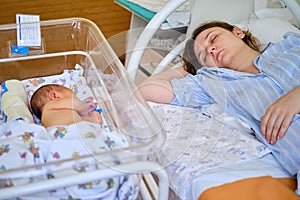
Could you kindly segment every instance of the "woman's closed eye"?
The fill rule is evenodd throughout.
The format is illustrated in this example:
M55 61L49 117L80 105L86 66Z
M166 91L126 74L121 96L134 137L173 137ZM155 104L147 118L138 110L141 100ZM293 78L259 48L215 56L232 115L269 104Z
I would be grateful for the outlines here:
M202 59L205 64L207 61L207 57L212 54L207 50L207 52L203 53L205 52L202 52L203 56L202 54ZM211 35L211 37L209 39L209 44L212 45L215 41L217 37L216 35Z
M213 45L216 41L218 37L218 32L214 31L210 31L205 37L203 42L205 43L204 48L199 50L198 57L198 62L202 65L204 66L208 64L206 63L209 62L209 58L211 54L209 51L211 45Z
M215 41L217 37L216 35L215 35L211 37L210 42L213 44Z
M212 43L212 41L213 43L217 35L217 32L215 31L210 31L210 33L209 31L205 37L206 42Z

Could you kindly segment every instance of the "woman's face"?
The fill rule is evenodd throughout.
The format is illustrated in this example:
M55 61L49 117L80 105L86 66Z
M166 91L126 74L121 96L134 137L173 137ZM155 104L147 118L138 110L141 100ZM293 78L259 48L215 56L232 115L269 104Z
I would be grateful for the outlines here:
M213 27L203 31L196 37L194 47L194 51L199 63L203 66L210 67L216 67L233 69L233 71L236 67L239 57L238 55L242 52L242 48L246 45L242 40L245 35L240 28L234 28L232 32L222 28L218 27Z

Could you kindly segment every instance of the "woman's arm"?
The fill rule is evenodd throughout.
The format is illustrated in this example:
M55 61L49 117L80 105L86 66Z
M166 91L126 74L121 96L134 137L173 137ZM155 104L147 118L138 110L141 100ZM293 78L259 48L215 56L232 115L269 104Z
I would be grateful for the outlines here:
M173 90L172 86L170 82L173 79L178 78L182 78L188 74L183 68L184 67L180 67L175 69L166 70L160 73L153 75L147 79L139 85L139 90L145 100L160 103L169 103L173 100L174 96Z
M288 129L290 123L295 115L296 114L300 113L300 86L298 86L280 98L276 101L267 109L266 113L262 116L261 121L261 131L263 135L269 143L274 144L275 144L277 140L283 138L287 129Z

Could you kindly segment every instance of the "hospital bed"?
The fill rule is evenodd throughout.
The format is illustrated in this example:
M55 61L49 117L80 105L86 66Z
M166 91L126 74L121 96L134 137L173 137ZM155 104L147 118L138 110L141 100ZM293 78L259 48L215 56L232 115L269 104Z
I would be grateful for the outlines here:
M295 177L290 177L274 159L271 153L251 135L251 128L234 117L226 115L216 104L204 109L185 108L149 102L149 104L163 124L164 129L167 135L167 145L153 159L161 164L168 172L170 184L170 199L299 199L295 194L296 184ZM288 31L300 32L300 3L294 0L272 1L241 1L237 0L223 1L214 0L210 1L200 0L192 1L191 21L187 31L187 39L198 24L206 21L218 19L230 22L242 28L249 29L260 41L263 49L268 42L276 42L281 39L283 34ZM135 80L141 59L145 51L149 49L148 44L150 40L165 19L169 15L186 1L182 0L170 1L152 18L138 38L134 48L130 53L129 61L126 66L131 78ZM154 70L153 74L160 72L169 66L175 57L181 54L185 44L185 40L166 55ZM152 177L148 176L151 182ZM286 190L287 186L291 188Z
M62 19L4 25L0 25L0 67L1 95L0 144L1 148L0 159L0 199L138 199L136 198L149 199L153 195L160 199L168 199L168 179L165 171L159 164L148 160L148 156L159 151L166 138L160 123L152 111L139 94L134 92L134 86L123 66L98 27L91 21L81 18ZM44 128L39 121L30 111L28 103L33 92L41 86L47 84L57 84L71 88L76 95L83 101L94 102L103 119L102 124L80 122L67 126L59 126ZM157 194L149 194L141 174L150 172L155 173L159 177L160 183L156 190ZM21 46L18 41L20 34L33 33L37 26L40 33L40 45Z

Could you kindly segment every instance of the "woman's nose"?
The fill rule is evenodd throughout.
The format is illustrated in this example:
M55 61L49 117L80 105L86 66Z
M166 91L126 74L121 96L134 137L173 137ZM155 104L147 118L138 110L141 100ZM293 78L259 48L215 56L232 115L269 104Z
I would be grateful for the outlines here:
M216 47L214 46L210 46L208 49L208 54L210 55L214 55L216 51Z

